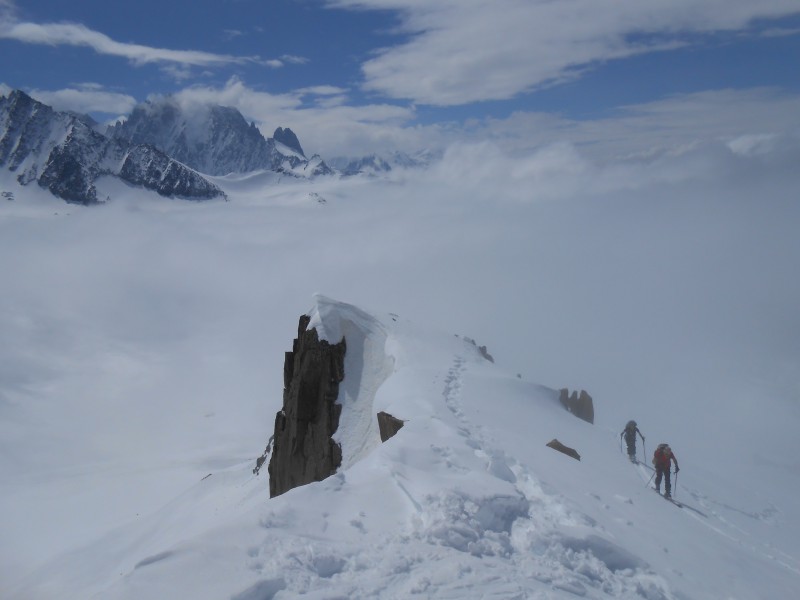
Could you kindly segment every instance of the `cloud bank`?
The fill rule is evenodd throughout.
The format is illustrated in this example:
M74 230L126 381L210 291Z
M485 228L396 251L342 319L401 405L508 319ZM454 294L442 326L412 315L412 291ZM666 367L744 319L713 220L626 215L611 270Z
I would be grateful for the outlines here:
M582 153L600 162L625 157L645 160L663 155L682 154L699 144L714 142L727 143L743 136L779 136L800 137L800 95L769 88L738 90L716 90L671 96L658 101L624 107L605 117L589 120L577 120L540 112L517 112L504 119L490 118L470 121L419 125L415 108L388 104L348 105L347 90L330 86L302 89L290 94L274 94L253 89L240 79L233 78L221 87L189 87L177 95L182 101L209 102L236 107L250 120L254 120L268 136L278 127L291 127L302 140L304 148L325 158L383 153L399 150L411 153L423 149L441 153L454 144L476 144L488 142L510 155L528 155L553 144L566 143L581 149Z
M408 99L421 104L448 106L488 100L504 100L526 92L573 79L599 63L644 53L674 48L689 43L692 35L743 30L756 20L779 18L800 12L796 0L771 0L755 3L744 0L653 0L645 3L635 0L497 0L490 2L473 0L328 0L331 7L364 10L398 10L401 20L399 31L409 36L407 41L384 49L362 65L365 89L399 99Z
M788 140L800 140L800 95L774 88L726 89L674 95L652 102L622 107L600 118L580 120L545 112L518 111L505 118L490 118L419 125L414 107L383 103L352 106L348 89L330 85L306 87L282 95L255 88L235 76L221 86L190 86L174 95L184 106L212 103L236 108L250 121L254 121L267 137L278 127L290 127L300 138L306 151L319 154L326 159L342 156L358 157L373 153L388 154L394 151L412 153L422 150L443 154L449 147L487 143L508 156L526 156L559 144L568 144L599 164L626 159L649 161L659 158L686 154L694 148L708 144L725 145L741 154L757 154L767 148L780 152ZM61 110L107 114L114 117L129 113L135 104L133 97L91 83L84 83L60 90L29 90L34 97Z

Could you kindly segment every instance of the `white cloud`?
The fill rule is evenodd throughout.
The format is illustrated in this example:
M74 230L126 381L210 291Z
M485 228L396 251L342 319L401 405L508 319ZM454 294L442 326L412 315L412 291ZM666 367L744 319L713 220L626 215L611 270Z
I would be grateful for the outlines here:
M776 144L780 142L780 137L776 134L751 134L741 136L731 140L728 144L729 149L736 154L743 156L755 156L768 154L775 149Z
M255 56L237 56L190 50L176 50L152 47L144 45L118 42L106 35L80 24L68 23L39 24L28 22L16 22L4 17L0 23L0 39L10 39L26 43L56 46L63 45L87 47L100 54L126 58L136 65L154 64L167 65L177 65L181 67L219 67L233 64L254 63L272 67L280 67L284 63L279 60L265 60Z
M295 93L306 95L305 94L321 96L337 96L346 94L347 90L343 88L329 85L317 85L319 86L314 86L302 88L295 90Z
M800 96L769 88L755 88L744 90L716 90L671 96L658 101L620 108L609 116L590 120L573 120L546 113L518 112L505 119L488 119L467 124L463 132L465 139L494 141L509 152L526 153L544 145L567 141L581 148L583 152L602 160L611 160L624 156L645 158L663 154L678 153L699 143L731 140L741 136L757 134L783 134L800 137L800 124L797 119L800 109Z
M15 15L17 11L15 3L11 0L0 0L0 19L10 19Z
M800 28L782 28L778 27L763 31L761 34L764 37L785 37L797 35L800 35Z
M404 43L386 48L362 66L367 90L430 105L456 105L485 100L508 99L527 91L571 79L598 63L685 44L684 35L745 29L755 19L777 18L800 11L796 0L768 0L756 3L746 0L595 0L495 0L491 2L478 0L329 0L329 5L340 8L397 10L401 20L400 31L411 36Z
M209 86L193 86L185 89L175 94L175 99L184 104L216 104L238 108L246 117L257 118L275 112L280 113L298 108L301 104L299 98L293 95L285 94L273 94L257 91L247 87L240 79L233 77L221 88Z
M355 155L394 148L417 149L424 146L424 139L407 126L416 114L409 108L383 104L348 106L341 104L341 89L331 86L303 88L289 94L274 94L249 88L242 80L233 77L221 88L210 86L194 86L185 89L175 95L176 99L184 104L201 103L214 103L237 108L249 120L254 120L266 137L271 135L277 127L290 127L298 136L306 151L328 157L344 154ZM333 99L330 103L316 103L318 97ZM311 104L304 104L303 97L311 95Z
M239 37L243 36L244 34L242 31L234 29L223 29L223 37L227 40L232 40Z
M106 90L101 85L94 83L82 83L73 88L52 91L42 90L31 90L29 94L38 100L59 110L75 111L81 113L103 113L119 115L129 113L137 103L132 96Z
M160 70L176 82L181 83L185 82L193 78L194 74L194 70L189 65L181 64L164 64L160 66Z
M309 62L307 58L299 56L286 54L279 57L283 62L293 64L305 64Z
M511 153L490 142L456 143L449 147L442 160L426 171L414 174L413 180L425 185L446 189L448 194L458 194L468 197L476 194L502 202L537 202L583 198L612 198L624 193L645 193L643 200L655 189L662 195L679 195L686 186L696 190L706 186L712 189L724 181L731 188L738 186L756 188L796 179L796 165L800 155L800 139L777 136L750 136L729 142L711 141L685 148L680 152L639 159L623 157L603 161L568 142L555 142L528 153Z

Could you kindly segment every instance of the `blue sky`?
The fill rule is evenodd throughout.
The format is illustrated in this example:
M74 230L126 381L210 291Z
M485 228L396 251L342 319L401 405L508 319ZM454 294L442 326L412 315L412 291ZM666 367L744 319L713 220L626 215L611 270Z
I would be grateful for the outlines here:
M236 106L268 135L279 125L295 129L306 149L324 154L443 148L461 139L491 139L513 151L558 139L586 144L612 130L644 127L630 121L657 114L660 124L675 122L668 134L697 130L724 113L729 117L708 135L777 134L797 127L800 86L800 4L795 0L578 0L190 0L122 2L110 1L0 0L0 85L22 89L55 107L87 112L101 120L113 120L152 95L176 94L184 101L210 101ZM696 123L686 121L687 112L695 113ZM630 138L630 151L642 142ZM743 123L737 106L749 117Z

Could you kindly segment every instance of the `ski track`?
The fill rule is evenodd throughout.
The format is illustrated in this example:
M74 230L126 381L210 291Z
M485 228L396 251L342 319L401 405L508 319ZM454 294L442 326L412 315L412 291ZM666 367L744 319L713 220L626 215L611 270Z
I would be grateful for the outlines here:
M463 378L467 370L467 361L457 354L445 378L442 394L447 408L456 419L460 433L477 456L486 461L486 470L496 477L512 483L525 509L516 514L508 531L501 532L499 555L507 560L506 566L520 584L511 584L504 598L551 598L554 590L559 597L566 593L580 597L594 597L595 593L610 594L614 597L636 597L666 600L674 598L668 583L639 559L605 539L593 520L572 510L556 497L545 492L537 478L520 462L496 447L480 427L473 424L466 418L461 401ZM586 527L597 530L597 534L581 539L572 538L560 532L563 527ZM612 562L621 557L629 562L625 570ZM498 552L495 545L486 553ZM542 583L549 591L539 591ZM486 498L489 504L498 500ZM484 536L494 532L484 531Z
M800 574L800 569L794 566L795 558L773 547L759 547L746 539L752 537L750 533L725 518L712 504L743 515L756 520L766 520L777 512L773 506L758 513L750 513L711 499L699 492L682 484L681 489L695 500L705 511L705 515L700 514L700 511L676 498L684 507L676 506L688 516L721 536L753 551L795 573ZM639 462L635 465L640 476L651 488L652 475L645 464Z

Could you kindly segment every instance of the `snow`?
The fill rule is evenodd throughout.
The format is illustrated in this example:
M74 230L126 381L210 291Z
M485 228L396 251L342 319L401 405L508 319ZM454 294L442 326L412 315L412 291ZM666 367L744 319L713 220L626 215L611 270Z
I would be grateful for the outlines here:
M343 406L339 428L333 438L342 447L342 469L347 469L374 450L380 443L374 400L379 389L392 372L394 364L392 357L385 354L386 332L370 316L352 305L344 306L340 303L335 303L321 295L317 295L314 308L308 313L311 319L308 327L317 329L320 339L336 344L344 338L346 342L344 369L347 377L340 385L338 401Z
M783 145L705 148L681 157L600 166L562 145L528 157L487 156L484 147L450 153L437 168L390 182L358 179L299 181L266 173L215 178L230 200L198 204L166 199L104 178L98 196L112 200L94 209L66 205L0 171L0 188L15 195L0 205L0 576L3 599L272 598L637 598L668 600L793 598L800 587L799 469L794 448L800 416L800 340L796 172ZM266 470L252 474L282 402L283 362L303 313L329 342L346 338L345 378L340 387L343 468L330 478L269 500ZM649 455L662 440L670 443L681 465L674 496L688 508L671 505L648 488L649 465L632 465L623 453L618 434L631 417L640 425ZM585 389L595 398L595 425L576 419L557 402L559 388ZM374 415L383 410L406 422L396 436L381 445ZM544 446L554 437L581 453L580 462ZM486 345L496 363L482 357L478 345Z
M274 141L275 149L281 154L287 157L294 157L303 161L307 160L306 157L299 153L299 152L280 142Z

